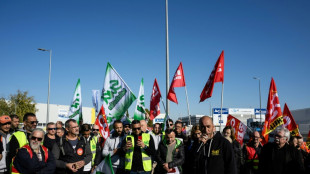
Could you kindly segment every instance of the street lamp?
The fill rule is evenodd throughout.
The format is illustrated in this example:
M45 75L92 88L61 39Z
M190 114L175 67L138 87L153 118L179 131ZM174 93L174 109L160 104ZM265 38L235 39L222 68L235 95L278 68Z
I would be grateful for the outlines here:
M259 93L260 107L260 125L262 122L262 118L261 111L262 113L261 102L261 91L260 78L256 77L254 77L252 78L259 81Z
M51 71L51 61L52 51L53 50L49 49L38 48L38 50L43 51L48 51L50 54L49 69L49 73L48 88L48 93L47 108L47 114L46 123L50 122L49 121L49 112L50 96L50 87Z

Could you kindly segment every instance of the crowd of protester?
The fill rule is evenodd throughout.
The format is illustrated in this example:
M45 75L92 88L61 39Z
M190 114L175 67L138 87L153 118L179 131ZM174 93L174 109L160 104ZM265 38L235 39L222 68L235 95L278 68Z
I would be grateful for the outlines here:
M72 119L67 120L64 125L60 120L56 123L51 122L46 124L46 133L42 128L37 128L38 123L35 113L26 113L23 118L23 127L18 130L19 119L17 115L8 116L4 115L0 117L0 174L16 173L33 174L50 174L54 173L65 174L89 174L95 171L105 158L110 158L111 168L115 174L149 174L153 173L158 174L170 173L197 174L296 174L310 173L310 157L308 147L301 136L290 136L290 132L286 128L278 127L274 132L274 142L270 142L262 146L262 138L260 132L256 131L252 132L249 141L241 144L236 140L234 129L230 126L225 127L222 132L216 132L212 119L207 116L201 117L198 124L192 127L188 136L183 132L183 123L178 120L174 123L171 119L167 120L165 131L162 124L157 123L149 130L145 120L134 120L130 123L126 121L122 122L118 120L113 122L111 134L106 140L101 137L99 131L99 126L79 123ZM108 171L100 171L105 174Z

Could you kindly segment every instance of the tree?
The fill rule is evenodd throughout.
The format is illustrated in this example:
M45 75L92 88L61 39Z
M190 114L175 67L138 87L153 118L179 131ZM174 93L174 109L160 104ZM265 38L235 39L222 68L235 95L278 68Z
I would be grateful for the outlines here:
M18 90L17 93L18 94L12 94L10 95L8 100L7 101L4 97L0 98L0 114L2 115L6 115L15 114L19 116L21 122L25 113L30 112L35 113L36 111L35 105L36 105L35 101L33 96L28 96L28 91L22 91Z

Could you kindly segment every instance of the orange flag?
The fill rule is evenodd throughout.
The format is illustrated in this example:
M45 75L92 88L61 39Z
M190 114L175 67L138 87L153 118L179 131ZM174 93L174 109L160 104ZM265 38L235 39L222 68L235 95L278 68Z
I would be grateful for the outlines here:
M186 86L185 81L183 69L182 62L181 62L178 68L175 73L172 81L171 84L167 97L169 100L178 104L177 98L174 90L175 87L182 87Z
M299 131L298 126L295 121L286 103L285 104L283 112L283 116L284 126L290 131L292 136L300 136L300 132Z
M276 85L273 78L271 80L269 92L267 105L267 109L266 113L264 126L262 132L262 134L264 138L262 142L262 144L263 144L267 143L269 138L268 135L270 133L274 130L280 125L284 124L280 104L276 87Z
M307 145L310 150L310 129L309 131L306 144L307 144Z
M219 82L224 82L224 51L222 51L221 54L218 59L215 65L213 70L212 71L206 84L200 96L200 102L202 102L206 99L211 97L213 92L214 83Z

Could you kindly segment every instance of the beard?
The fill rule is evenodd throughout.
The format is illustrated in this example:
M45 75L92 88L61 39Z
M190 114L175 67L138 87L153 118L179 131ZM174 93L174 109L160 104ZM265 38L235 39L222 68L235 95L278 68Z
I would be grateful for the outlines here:
M31 140L30 145L33 150L35 150L39 149L40 145L40 143L38 142L32 141Z

